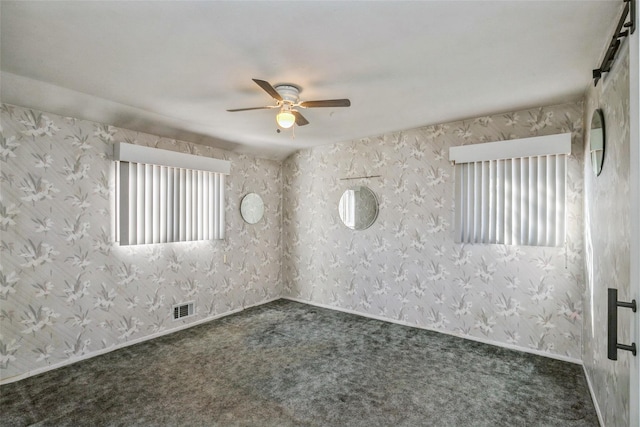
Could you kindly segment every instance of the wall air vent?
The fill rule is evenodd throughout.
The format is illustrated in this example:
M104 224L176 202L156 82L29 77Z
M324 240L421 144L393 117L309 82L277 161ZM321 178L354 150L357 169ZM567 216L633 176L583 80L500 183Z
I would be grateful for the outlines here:
M177 304L173 306L173 319L176 320L181 319L185 317L192 316L194 313L194 302L189 302L191 303Z

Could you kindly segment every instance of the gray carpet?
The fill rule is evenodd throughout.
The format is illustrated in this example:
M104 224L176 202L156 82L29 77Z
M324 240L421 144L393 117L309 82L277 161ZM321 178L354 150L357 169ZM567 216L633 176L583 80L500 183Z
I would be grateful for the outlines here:
M431 332L387 323L283 300L279 300L244 312L0 387L0 425L60 425L309 426L599 426L580 366Z

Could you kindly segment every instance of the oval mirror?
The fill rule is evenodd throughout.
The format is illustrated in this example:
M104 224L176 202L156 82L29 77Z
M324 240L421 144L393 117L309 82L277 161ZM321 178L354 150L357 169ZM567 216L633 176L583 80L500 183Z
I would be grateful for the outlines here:
M243 197L240 207L241 214L244 221L250 224L254 224L261 220L263 216L264 212L264 204L262 199L259 194L253 193L249 193Z
M596 109L593 113L590 131L590 150L592 169L596 176L601 174L604 157L605 147L605 125L603 113L601 109Z
M339 214L342 221L347 227L357 230L362 230L371 226L375 221L378 215L378 202L376 197L372 190L364 186L358 186L347 189L343 194L339 203Z

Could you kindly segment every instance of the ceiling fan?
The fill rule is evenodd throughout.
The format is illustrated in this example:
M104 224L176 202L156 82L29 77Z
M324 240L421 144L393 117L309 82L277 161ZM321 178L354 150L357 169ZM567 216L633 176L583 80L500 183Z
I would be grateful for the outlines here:
M279 126L286 129L291 127L295 124L299 126L303 126L309 124L308 120L297 111L296 108L341 107L348 107L352 104L349 99L320 100L314 101L300 101L299 96L300 88L291 84L284 84L273 86L267 81L256 79L251 79L276 101L276 105L236 109L229 109L228 112L234 112L264 109L272 109L279 108L280 110L276 117L276 120Z

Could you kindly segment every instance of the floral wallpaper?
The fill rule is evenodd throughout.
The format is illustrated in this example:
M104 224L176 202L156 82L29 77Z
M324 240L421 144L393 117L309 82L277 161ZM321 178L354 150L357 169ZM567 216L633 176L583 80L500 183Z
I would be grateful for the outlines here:
M280 163L202 146L3 104L1 114L0 157L0 376L3 380L77 359L130 341L152 336L191 323L279 297L281 293L281 217L282 183ZM226 183L226 240L120 247L113 244L114 161L109 160L116 140L230 160L233 170ZM238 210L241 198L251 192L259 193L264 201L265 217L254 225L245 224ZM195 316L175 321L171 318L172 304L195 301Z
M283 275L285 295L292 298L467 337L579 361L581 357L583 274L582 207L583 175L582 103L561 105L493 115L360 139L345 143L302 150L289 157L284 164ZM561 133L572 132L572 153L568 162L568 229L566 247L529 247L494 245L454 244L454 172L448 158L448 147L459 145ZM337 206L342 193L352 185L366 185L374 191L380 203L379 217L370 228L360 231L350 230L341 223ZM340 178L382 175L378 178L346 180Z
M617 288L619 300L630 301L630 213L630 179L629 64L628 45L619 53L619 62L598 86L590 88L587 93L584 119L585 129L590 128L594 109L601 108L604 114L606 133L604 161L601 174L596 177L591 168L588 155L589 138L585 136L585 267L586 275L583 360L584 366L594 391L596 401L606 426L629 426L629 382L631 353L618 350L618 361L612 361L607 358L607 288ZM618 309L618 342L630 344L631 309Z
M587 312L583 330L584 261L609 243L596 241L583 224L583 115L583 103L571 103L430 126L299 151L282 163L9 105L2 105L0 147L0 376L3 381L80 358L199 321L283 296L503 345L576 360L584 359L593 382L608 389L617 375L603 372L600 351L607 342L588 342L604 324L598 304L607 300L598 295L585 301ZM449 146L559 133L572 132L573 147L568 164L568 242L563 248L457 244L453 240L454 191L453 169L447 158ZM109 158L115 140L227 159L233 164L226 188L227 239L215 241L122 247L113 244L114 165ZM364 184L373 190L379 202L379 216L369 229L349 230L340 219L337 205L345 189ZM264 199L265 216L253 226L243 221L239 211L242 197L255 191ZM601 95L592 93L587 110L599 102L605 106L605 116L623 119L618 104L607 99L623 95L623 88ZM171 319L172 304L195 301L196 316L176 321ZM594 187L599 181L587 175L587 197L599 197L606 186ZM606 204L584 208L590 219ZM372 174L378 178L341 180ZM619 87L612 78L607 88ZM607 233L591 233L601 240ZM587 339L582 353L582 333ZM589 236L583 243L583 227Z

